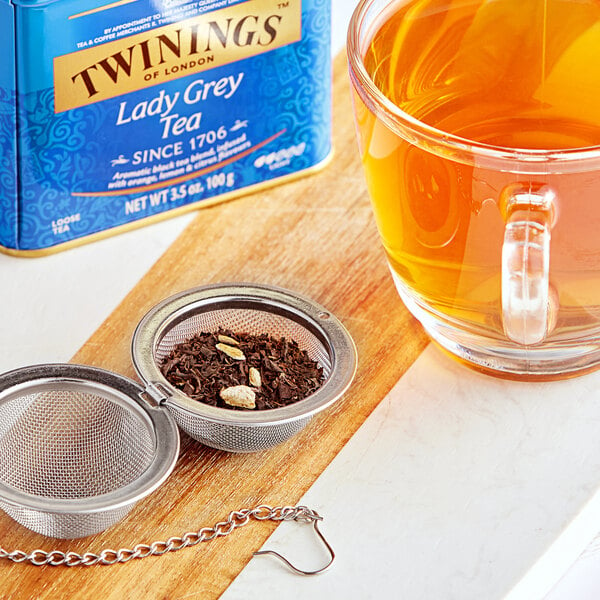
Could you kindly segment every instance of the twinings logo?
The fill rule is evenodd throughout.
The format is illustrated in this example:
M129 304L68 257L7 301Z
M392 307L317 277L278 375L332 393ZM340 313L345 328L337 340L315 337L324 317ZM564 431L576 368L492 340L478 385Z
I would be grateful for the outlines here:
M125 38L55 58L54 65L55 112L61 112L103 100L243 59L298 41L301 36L301 0L278 2L271 0L254 0L243 4L191 18Z

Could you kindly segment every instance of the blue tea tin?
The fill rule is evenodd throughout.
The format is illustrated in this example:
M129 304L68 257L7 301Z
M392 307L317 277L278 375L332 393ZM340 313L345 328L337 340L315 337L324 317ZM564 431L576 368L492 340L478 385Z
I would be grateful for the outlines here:
M0 249L13 254L37 254L59 249L180 211L221 200L305 174L324 165L331 153L331 115L330 0L0 0Z

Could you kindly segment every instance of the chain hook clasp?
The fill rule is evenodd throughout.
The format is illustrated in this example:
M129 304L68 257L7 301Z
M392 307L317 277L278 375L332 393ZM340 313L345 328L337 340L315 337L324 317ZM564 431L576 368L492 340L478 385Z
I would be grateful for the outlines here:
M305 522L312 522L314 530L327 549L330 555L329 561L322 567L316 570L309 571L303 570L293 565L289 560L279 553L273 550L263 550L254 552L252 556L267 555L272 555L281 561L291 570L298 575L309 576L320 574L328 570L332 565L335 559L335 552L318 527L318 522L323 519L319 514L314 511L309 511L309 515L305 512L297 515L293 520Z

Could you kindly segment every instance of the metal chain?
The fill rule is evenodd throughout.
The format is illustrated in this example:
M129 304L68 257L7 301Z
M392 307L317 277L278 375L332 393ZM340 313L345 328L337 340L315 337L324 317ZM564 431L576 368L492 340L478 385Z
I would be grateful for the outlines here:
M315 511L304 506L271 507L266 505L261 505L251 509L243 509L231 512L226 520L218 523L211 527L205 527L195 532L188 532L179 537L172 537L165 541L156 541L151 544L138 544L133 549L123 548L118 550L104 549L98 554L88 552L81 554L72 551L64 552L56 550L48 551L37 549L29 554L20 550L9 552L0 546L0 559L7 559L17 563L28 562L36 566L50 565L55 566L79 566L110 565L153 556L160 556L169 552L173 552L221 537L227 536L234 530L245 525L252 519L260 521L268 520L275 521L295 521L315 524L323 518Z

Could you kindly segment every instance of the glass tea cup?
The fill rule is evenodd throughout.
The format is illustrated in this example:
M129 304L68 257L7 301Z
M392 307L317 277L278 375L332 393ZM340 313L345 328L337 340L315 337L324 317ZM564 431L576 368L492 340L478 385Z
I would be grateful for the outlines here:
M347 47L360 154L377 225L400 297L435 342L461 361L490 373L525 379L554 379L583 373L600 366L600 101L600 69L593 67L600 58L600 4L594 0L397 0L361 0L351 20Z

